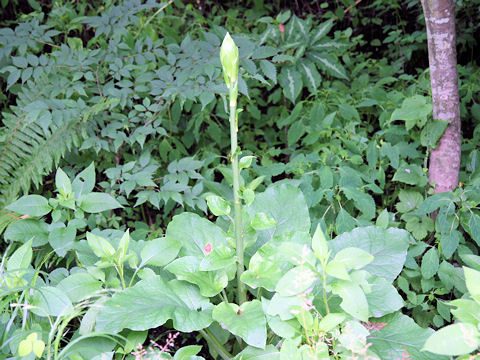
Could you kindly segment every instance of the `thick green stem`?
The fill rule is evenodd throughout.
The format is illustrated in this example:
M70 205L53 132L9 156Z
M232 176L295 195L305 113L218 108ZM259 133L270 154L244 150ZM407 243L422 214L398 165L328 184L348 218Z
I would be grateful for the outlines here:
M241 282L240 278L244 270L244 247L243 240L242 217L242 207L239 193L240 189L240 177L237 147L237 133L238 129L237 120L237 92L235 88L230 90L230 125L231 147L232 168L233 174L234 215L234 227L236 242L236 253L238 261L237 266L237 301L239 305L246 301L246 292L245 285Z
M204 329L199 331L202 336L207 340L209 341L211 345L212 345L223 360L229 360L233 358L233 357L223 346L216 338L208 329Z
M329 308L327 295L326 286L326 281L327 277L326 272L326 262L322 261L322 280L323 294L323 298L325 306L328 315L330 313L330 309Z

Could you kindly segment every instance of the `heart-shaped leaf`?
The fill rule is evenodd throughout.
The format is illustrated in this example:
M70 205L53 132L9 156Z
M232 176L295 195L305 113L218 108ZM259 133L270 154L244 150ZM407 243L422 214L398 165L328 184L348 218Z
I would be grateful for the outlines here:
M282 183L269 186L265 192L256 195L254 201L251 206L246 209L252 219L256 213L264 213L276 221L276 226L263 230L258 231L259 236L256 244L249 251L253 252L273 238L282 235L293 232L306 232L310 231L310 220L308 208L303 193L297 188L288 184Z
M163 237L161 238L157 238L146 242L141 252L142 265L146 265L163 266L167 264L173 260L177 255L181 247L181 243L176 239Z
M364 267L363 269L369 272L373 275L381 276L391 283L398 275L401 271L405 262L409 243L412 239L410 234L404 230L393 228L384 229L380 227L372 226L357 228L350 232L343 233L328 243L329 249L332 250L332 255L334 255L343 249L350 247L359 248L374 256L374 260Z
M183 256L187 255L192 256L199 256L203 257L207 253L205 249L207 244L210 243L213 249L222 246L227 246L228 244L225 233L221 228L209 221L193 213L182 213L182 214L175 216L169 224L166 231L166 237L176 239L182 246L179 256Z
M428 328L422 328L414 322L414 320L399 312L381 318L381 322L387 324L378 330L372 330L368 338L368 342L372 344L370 348L373 351L382 359L389 359L401 358L406 356L416 360L446 360L450 358L432 353L421 350L427 340L434 331Z
M125 328L139 331L157 327L164 324L167 320L172 319L174 328L183 332L190 332L199 330L209 326L212 321L211 314L212 306L208 299L201 296L197 287L178 280L165 281L159 276L155 276L140 281L132 287L116 294L104 304L99 313L96 323L96 330L116 333Z

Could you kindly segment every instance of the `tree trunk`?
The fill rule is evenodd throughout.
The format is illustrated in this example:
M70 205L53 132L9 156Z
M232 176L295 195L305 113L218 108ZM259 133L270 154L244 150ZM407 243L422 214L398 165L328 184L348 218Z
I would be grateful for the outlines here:
M456 51L455 18L455 6L453 0L421 0L426 23L433 109L433 120L444 120L450 122L445 132L441 138L437 147L431 151L429 170L429 182L435 184L435 193L450 191L457 187L460 164L461 149L460 114Z

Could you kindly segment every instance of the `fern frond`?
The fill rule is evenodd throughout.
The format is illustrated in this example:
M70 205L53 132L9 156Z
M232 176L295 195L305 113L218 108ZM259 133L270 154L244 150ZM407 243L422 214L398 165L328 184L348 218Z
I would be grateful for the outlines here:
M96 125L96 116L110 105L115 100L107 99L88 107L83 101L78 101L75 108L70 108L56 98L54 101L44 98L40 101L30 89L23 92L16 107L12 107L13 113L3 113L5 129L3 142L0 146L0 209L14 201L20 191L28 192L32 184L38 187L42 183L43 177L52 171L69 149L81 143L86 134L86 128ZM43 110L39 112L37 117L27 116L28 112L24 111L32 102L25 105L24 101L32 101L42 106ZM38 94L45 96L45 87ZM72 100L67 100L71 106ZM42 86L30 84L30 86Z

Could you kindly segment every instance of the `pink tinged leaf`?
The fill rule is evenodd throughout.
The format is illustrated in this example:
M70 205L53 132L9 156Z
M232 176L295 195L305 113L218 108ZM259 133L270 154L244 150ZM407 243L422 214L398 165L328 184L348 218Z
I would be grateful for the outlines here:
M366 322L362 322L362 324L366 329L370 331L375 330L379 330L386 326L389 323L384 323Z
M27 218L31 215L27 214L23 215L19 217L16 217L15 215L8 213L7 214L7 215L12 217L13 218L17 220L22 220Z
M280 23L279 26L279 30L281 34L282 32L282 35L285 31L285 27L283 23Z
M207 243L205 246L204 251L207 255L208 254L212 251L212 245L211 243Z

